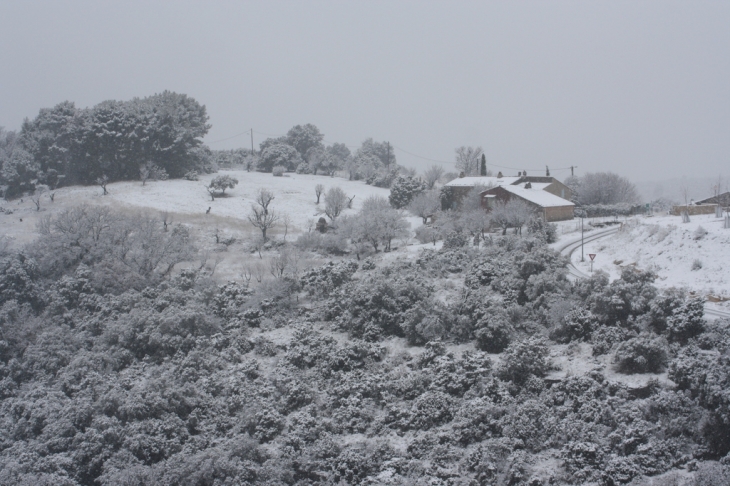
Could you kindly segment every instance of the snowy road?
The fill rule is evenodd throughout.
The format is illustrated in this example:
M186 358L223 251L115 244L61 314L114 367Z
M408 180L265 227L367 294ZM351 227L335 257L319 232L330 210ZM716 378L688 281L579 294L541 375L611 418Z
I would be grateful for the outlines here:
M580 278L587 278L591 276L575 267L572 262L572 254L581 247L581 238L558 244L554 248L563 255L568 257L571 261L567 265L569 276L573 280ZM609 229L596 232L592 232L588 235L584 235L583 243L585 243L613 235L619 231L619 227L614 227ZM730 312L718 309L709 303L705 303L705 315L718 318L730 318Z
M583 239L580 238L561 243L555 246L555 250L571 259L572 253L581 247L581 243L586 243L617 233L619 229L618 227L612 227L608 229L595 232L591 231L590 233L584 235ZM587 278L590 276L574 266L571 261L567 267L570 275L573 279L580 278Z

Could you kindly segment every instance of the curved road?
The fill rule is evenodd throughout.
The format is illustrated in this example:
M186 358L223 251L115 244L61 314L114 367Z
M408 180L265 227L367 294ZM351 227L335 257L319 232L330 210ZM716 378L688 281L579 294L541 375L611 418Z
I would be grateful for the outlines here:
M587 278L590 276L574 266L571 259L573 252L581 247L581 238L576 241L572 240L568 242L558 244L554 248L562 254L568 257L571 261L567 266L569 274L575 279L580 278ZM606 230L592 231L587 235L584 235L583 243L586 243L612 235L619 231L619 227L612 227ZM730 318L730 312L716 309L706 302L705 307L705 315L717 318Z

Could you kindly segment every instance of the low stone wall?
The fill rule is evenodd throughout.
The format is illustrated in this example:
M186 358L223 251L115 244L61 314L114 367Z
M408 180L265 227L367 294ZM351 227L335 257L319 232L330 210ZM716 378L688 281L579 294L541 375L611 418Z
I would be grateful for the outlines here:
M549 207L544 209L544 217L547 222L554 222L559 221L570 220L574 218L574 206L563 206L559 207Z
M670 214L680 216L685 210L691 216L695 215L710 214L714 214L717 204L702 204L704 205L674 206L670 212Z

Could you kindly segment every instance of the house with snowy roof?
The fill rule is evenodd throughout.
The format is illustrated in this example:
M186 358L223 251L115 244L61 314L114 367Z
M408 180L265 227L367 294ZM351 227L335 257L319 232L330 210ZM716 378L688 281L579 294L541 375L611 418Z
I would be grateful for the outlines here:
M701 205L714 204L719 205L724 208L730 207L730 192L725 192L720 194L695 202L696 205Z
M529 182L499 186L485 190L480 193L481 206L488 212L498 203L505 203L514 199L520 200L524 202L547 222L563 221L573 219L575 205L570 201L545 190L546 186L539 182L534 184Z
M497 177L480 176L472 177L459 177L444 185L447 193L446 206L442 209L456 209L465 195L476 187L485 188L480 193L483 208L489 210L489 202L494 196L493 204L498 200L506 201L513 197L517 197L524 200L529 205L542 214L546 221L558 221L572 219L574 205L571 201L572 193L569 187L551 176L528 176L520 172L518 176L503 176L500 171ZM494 190L499 188L503 190Z

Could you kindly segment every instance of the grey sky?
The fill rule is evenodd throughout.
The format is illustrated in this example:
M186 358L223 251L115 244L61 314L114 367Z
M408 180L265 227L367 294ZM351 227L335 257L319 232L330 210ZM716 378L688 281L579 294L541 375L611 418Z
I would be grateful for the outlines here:
M107 99L128 99L168 89L190 95L207 106L213 128L205 139L213 149L251 145L247 135L214 143L253 128L256 146L267 134L280 135L296 124L315 123L328 141L357 146L368 137L393 143L399 163L424 169L433 163L403 152L450 162L458 145L482 145L491 163L535 172L549 165L560 179L570 172L554 170L577 164L579 173L609 169L637 180L730 173L730 2L597 2L352 2L303 2L22 1L0 0L0 126L17 130L24 117L34 117L40 109L68 99L85 108Z

